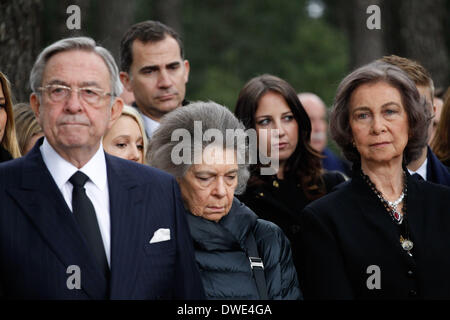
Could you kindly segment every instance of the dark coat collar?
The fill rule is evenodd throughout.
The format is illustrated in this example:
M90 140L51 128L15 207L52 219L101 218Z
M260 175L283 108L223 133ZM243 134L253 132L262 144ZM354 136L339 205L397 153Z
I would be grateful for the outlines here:
M439 184L445 185L450 187L450 173L448 168L442 164L436 156L428 145L427 156L427 181L433 182Z
M224 216L218 223L190 214L187 215L190 230L197 247L208 251L219 250L224 251L241 248L245 248L245 240L247 235L253 228L256 223L258 216L236 198L234 198L232 206L228 214Z

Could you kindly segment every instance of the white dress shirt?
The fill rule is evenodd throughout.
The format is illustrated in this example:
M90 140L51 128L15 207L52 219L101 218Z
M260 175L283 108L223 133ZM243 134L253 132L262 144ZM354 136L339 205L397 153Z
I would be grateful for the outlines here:
M95 154L83 167L79 169L59 155L44 137L44 141L40 148L43 160L55 182L62 194L71 212L72 210L72 196L73 186L69 181L73 174L79 170L86 174L89 178L85 185L86 193L94 207L105 250L108 263L110 267L110 215L109 194L105 156L102 143Z
M141 114L141 115L144 121L145 129L148 139L149 137L150 139L154 131L159 127L160 123L150 118L142 113Z
M424 180L425 181L427 181L427 165L428 159L426 158L422 165L416 170L418 171L412 171L408 169L409 173L412 175L416 173L420 175Z

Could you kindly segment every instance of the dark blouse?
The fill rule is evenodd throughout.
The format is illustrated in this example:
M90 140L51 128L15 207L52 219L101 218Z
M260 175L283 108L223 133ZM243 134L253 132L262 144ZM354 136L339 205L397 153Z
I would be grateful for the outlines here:
M5 149L4 148L4 147L0 145L0 162L2 162L6 161L11 160L13 159L10 153Z
M261 176L263 183L255 186L249 186L243 195L237 197L250 208L262 219L270 221L278 225L290 240L294 263L297 269L299 263L298 259L299 253L298 240L300 228L300 215L304 207L311 202L306 196L298 182L291 177L281 180L274 176ZM322 176L325 182L327 194L334 188L333 187L346 180L341 173L335 171L326 173Z

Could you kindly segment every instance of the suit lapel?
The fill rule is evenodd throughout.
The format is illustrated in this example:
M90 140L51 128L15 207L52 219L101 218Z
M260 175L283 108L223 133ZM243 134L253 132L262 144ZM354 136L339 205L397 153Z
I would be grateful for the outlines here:
M144 227L143 211L141 207L143 204L143 193L132 180L121 167L120 161L106 154L106 156L110 203L111 231L111 299L124 299L132 297L132 291L135 285L136 278L144 244L142 236Z
M439 184L450 186L450 174L447 169L432 152L428 145L427 158L427 181L433 182Z
M21 188L16 190L12 189L7 191L17 202L24 212L33 223L44 240L51 249L66 268L70 265L76 265L80 267L81 273L81 286L90 297L96 299L105 299L107 291L107 281L99 270L90 254L74 218L66 204L62 195L55 183L43 161L39 148L41 143L36 144L32 151L26 156L23 167Z

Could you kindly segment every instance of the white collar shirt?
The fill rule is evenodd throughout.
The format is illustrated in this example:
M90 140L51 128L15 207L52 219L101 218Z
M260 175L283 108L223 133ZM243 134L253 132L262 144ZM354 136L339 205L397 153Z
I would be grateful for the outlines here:
M152 134L157 130L160 124L160 123L141 113L143 120L144 120L145 130L148 138L151 138Z
M110 267L110 216L109 193L105 155L101 142L99 149L94 155L83 167L79 169L59 155L44 137L44 141L40 148L44 162L55 182L62 194L70 211L72 211L72 195L73 187L69 180L73 174L79 170L88 176L89 178L85 185L86 193L94 207L105 250L108 263Z
M424 180L425 181L427 181L427 165L428 159L426 158L424 162L422 164L417 170L418 171L412 171L408 169L409 173L412 175L416 173L420 175Z

